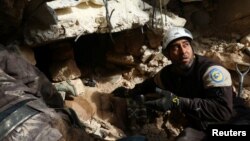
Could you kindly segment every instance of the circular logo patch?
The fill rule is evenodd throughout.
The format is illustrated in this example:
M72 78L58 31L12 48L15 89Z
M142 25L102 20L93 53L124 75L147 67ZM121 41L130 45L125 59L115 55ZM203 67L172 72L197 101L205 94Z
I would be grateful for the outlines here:
M224 77L221 71L222 70L220 70L216 68L212 69L210 72L210 76L211 80L216 82L220 82L224 80Z

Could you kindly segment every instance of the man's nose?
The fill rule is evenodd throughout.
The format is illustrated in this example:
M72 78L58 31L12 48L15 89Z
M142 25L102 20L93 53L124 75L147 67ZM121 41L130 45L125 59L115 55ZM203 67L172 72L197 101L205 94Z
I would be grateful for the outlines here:
M186 51L186 49L182 44L179 48L180 53L184 54Z

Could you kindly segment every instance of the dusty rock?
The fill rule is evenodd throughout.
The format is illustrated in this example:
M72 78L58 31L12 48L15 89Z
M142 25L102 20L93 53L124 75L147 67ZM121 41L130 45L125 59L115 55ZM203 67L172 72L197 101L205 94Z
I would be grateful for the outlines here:
M147 34L148 43L148 47L151 48L156 49L160 46L162 45L160 44L162 40L162 36L163 36L161 32L158 32L153 30L149 30L145 33Z
M102 5L103 6L104 5L103 0L91 0L89 1L97 5Z
M248 35L244 37L239 41L247 47L250 47L250 34L249 33Z
M87 100L81 97L78 97L78 98L73 101L74 100L66 100L65 102L66 106L70 107L75 110L76 114L81 118L79 119L83 121L90 120L94 113L93 114L93 109Z
M104 6L96 6L96 4L83 2L84 0L79 2L81 3L75 2L77 6L73 6L61 9L56 9L58 4L54 7L58 18L58 22L56 25L52 25L49 29L36 29L32 28L27 32L26 41L30 44L34 43L38 43L67 38L73 37L77 37L83 35L91 33L98 32L106 33L110 31L112 32L116 32L132 28L137 22L137 25L144 25L149 19L148 14L142 10L139 6L141 4L139 0L135 1L129 0L107 1L108 6L109 16L111 15L110 22L106 20L106 10ZM52 3L48 3L48 6L52 5L54 1L50 2ZM73 2L68 1L69 5ZM98 1L92 1L96 3ZM114 10L114 12L111 11Z
M142 63L146 63L151 59L153 55L152 55L154 51L152 50L147 49L147 48L145 45L143 51L144 49L143 54L141 57L141 61Z
M52 62L52 64L50 64L50 69L51 77L53 81L58 82L70 79L75 79L80 77L81 75L81 73L75 62L75 60L71 59L67 59L67 60L59 62L58 61L56 62Z
M75 1L69 0L55 0L53 1L47 2L47 3L50 7L54 9L58 9L69 8L73 6L76 6L82 3L88 2L90 0L79 0Z
M107 54L107 61L115 64L124 65L135 65L135 61L133 56L131 55L121 55L112 53L108 53L110 54Z
M134 29L122 32L115 38L114 37L115 41L114 46L114 51L121 54L124 53L130 54L137 57L141 55L141 54L140 50L142 46L143 46L145 41L144 36L146 36L141 30L143 29L141 28L137 28L135 29Z

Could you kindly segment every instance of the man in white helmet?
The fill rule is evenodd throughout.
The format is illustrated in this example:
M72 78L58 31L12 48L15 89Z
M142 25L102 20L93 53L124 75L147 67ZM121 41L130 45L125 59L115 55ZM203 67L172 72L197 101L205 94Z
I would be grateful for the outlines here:
M192 34L187 29L180 27L174 27L169 29L163 41L163 48L162 53L173 63L165 67L153 77L148 79L141 83L136 85L133 89L128 89L124 87L119 87L113 91L114 96L123 97L129 97L136 98L138 95L151 93L155 93L163 96L158 99L145 102L146 107L164 112L168 110L178 109L179 110L186 115L189 124L180 134L176 139L178 141L197 141L206 139L206 131L208 124L212 123L214 124L228 121L232 115L232 99L233 95L232 82L230 74L224 67L208 58L195 54L191 45L193 38Z

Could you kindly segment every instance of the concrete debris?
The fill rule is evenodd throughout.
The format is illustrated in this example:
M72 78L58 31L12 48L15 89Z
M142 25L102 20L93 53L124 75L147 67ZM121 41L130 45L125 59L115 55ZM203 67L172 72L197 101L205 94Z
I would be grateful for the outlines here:
M152 9L150 9L149 14L151 18L152 22L147 23L154 28L158 29L162 29L162 31L166 31L167 30L172 26L181 26L181 27L185 25L186 24L186 20L185 19L178 16L173 13L168 11L166 14L161 12L160 10L155 11Z
M58 17L58 23L55 25L51 25L50 29L43 29L31 28L27 31L26 38L26 42L30 44L37 44L50 41L61 39L70 38L97 32L105 33L122 31L122 30L134 28L134 26L144 25L149 19L148 14L141 9L138 4L138 0L136 2L133 0L115 0L113 1L107 1L109 13L108 13L110 17L108 17L112 25L112 29L109 29L106 15L106 11L104 6L98 6L91 4L82 3L76 7L73 7L55 10Z
M135 65L135 61L133 56L131 55L122 55L110 53L108 54L107 55L107 61L115 64L124 65L129 65L127 66L131 65L131 66Z
M104 5L103 0L52 0L54 1L47 2L48 6L49 6L53 9L58 10L56 9L61 9L73 7L80 5L81 3L85 3L88 4L89 2L94 4L102 6Z
M74 100L65 100L65 106L66 104L69 108L70 107L75 110L75 111L77 115L81 121L86 121L91 119L94 114L94 109L90 102L82 95L83 96L74 97Z
M89 132L87 133L92 134L100 138L100 139L104 139L106 141L113 141L121 138L126 136L123 131L113 126L107 122L106 122L95 117L94 117L91 119L86 121L82 121L84 125L86 128L86 132Z
M53 84L59 92L66 95L66 94L69 95L77 96L84 95L85 93L85 91L83 83L81 80L82 79L76 79L74 80L70 80L62 81L57 83L53 83Z
M170 63L166 57L161 53L161 46L158 47L158 49L150 49L146 47L148 46L142 46L141 51L143 53L141 57L141 62L138 66L137 68L139 71L141 73L145 75L145 74L149 74L151 76L157 73L161 68Z
M250 34L248 34L248 35L241 39L240 42L246 46L246 47L250 47Z
M80 69L78 68L74 59L66 59L68 60L60 61L56 61L51 63L50 66L49 71L50 69L50 74L52 78L53 81L56 82L64 81L69 79L70 80L79 78L81 75Z
M69 0L57 0L46 3L47 5L55 11L55 15L58 19L57 24L53 24L49 25L49 28L39 28L31 26L26 28L25 37L25 42L30 45L35 45L56 40L70 38L76 38L76 40L83 35L94 33L107 33L112 32L112 33L134 28L145 25L147 23L151 25L150 18L153 18L154 27L166 30L168 28L171 26L185 26L186 20L172 13L170 14L166 14L159 12L159 9L156 10L155 17L152 17L153 11L151 6L145 3L140 0L118 0L106 1L108 5L102 5L102 2L97 0L90 0L88 3L88 0L75 1ZM107 6L108 10L107 12L105 6ZM149 10L145 9L149 7ZM109 17L106 17L108 13ZM99 6L95 5L98 4Z
M79 5L79 4L84 2L88 2L90 0L55 0L53 1L47 2L47 5L53 9L56 10L56 9L60 9L72 7Z
M141 60L143 63L147 63L148 61L152 56L154 51L152 50L147 49L146 45L145 47L144 45L141 50L142 53L143 51L143 55L141 56Z
M102 0L90 0L90 2L92 2L94 4L103 6L104 5L104 1ZM107 1L108 0L106 0L106 1Z
M66 80L68 81L63 81L58 83L54 83L55 88L56 86L57 91L61 92L62 91L64 95L66 93L70 95L77 96L77 94L75 86L72 84L71 84L70 80Z

